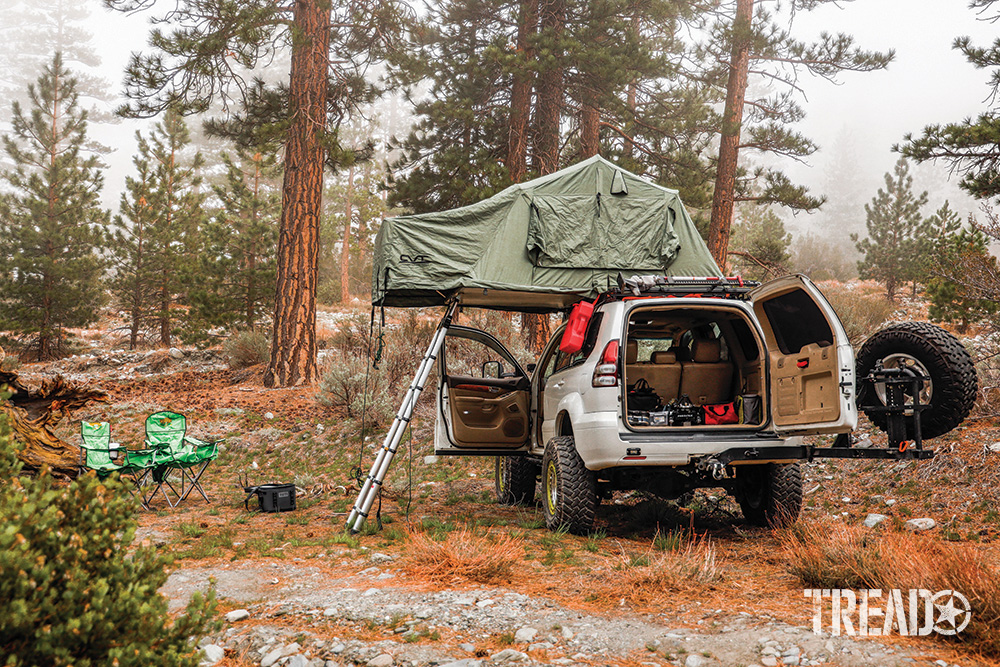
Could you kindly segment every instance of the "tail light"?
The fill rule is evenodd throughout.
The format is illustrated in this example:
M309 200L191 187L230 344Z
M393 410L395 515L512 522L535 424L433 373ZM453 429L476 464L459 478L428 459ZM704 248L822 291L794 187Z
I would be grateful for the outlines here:
M608 387L617 386L619 381L618 366L619 340L612 340L605 346L598 364L595 369L592 380L592 387Z

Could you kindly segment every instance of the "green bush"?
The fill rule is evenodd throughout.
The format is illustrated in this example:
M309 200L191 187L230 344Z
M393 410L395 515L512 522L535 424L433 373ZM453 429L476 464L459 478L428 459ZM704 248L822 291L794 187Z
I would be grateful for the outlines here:
M267 333L257 330L247 330L238 332L226 340L223 346L223 354L230 368L237 370L270 362L270 337Z
M196 667L199 661L198 639L208 630L215 610L214 593L193 596L184 614L171 620L166 599L157 592L167 579L167 559L150 547L131 548L135 533L134 502L120 482L99 480L90 473L60 488L44 470L38 477L20 477L21 467L5 424L0 423L0 590L0 651L5 667L36 666L117 667Z

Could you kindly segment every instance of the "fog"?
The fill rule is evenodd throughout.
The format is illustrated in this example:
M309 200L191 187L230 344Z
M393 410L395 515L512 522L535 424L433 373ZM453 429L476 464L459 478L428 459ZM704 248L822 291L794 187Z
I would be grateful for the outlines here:
M783 165L791 176L817 193L825 192L838 154L854 163L864 202L871 198L898 157L890 148L909 132L918 133L926 124L951 122L983 112L988 103L987 72L974 70L951 45L957 35L971 35L975 43L987 45L998 32L998 26L981 19L960 0L858 0L797 15L794 26L795 34L803 39L823 31L852 33L863 48L896 51L896 59L887 70L873 73L843 73L838 84L805 75L800 81L804 94L800 102L808 114L798 129L819 144L820 150L803 163L786 160ZM145 49L149 26L146 12L129 16L105 10L98 0L83 0L93 7L89 27L94 36L93 45L103 60L99 72L120 91L123 70L131 52ZM126 120L114 126L94 127L95 136L116 150L106 158L110 168L107 174L104 198L107 205L114 207L131 162L135 130L147 126L142 121ZM963 216L978 209L978 204L961 193L945 168L924 165L914 168L918 188L931 190L930 208L937 208L946 197ZM796 216L788 222L793 231L823 231L822 213ZM14 0L3 0L4 10L17 13L29 6Z

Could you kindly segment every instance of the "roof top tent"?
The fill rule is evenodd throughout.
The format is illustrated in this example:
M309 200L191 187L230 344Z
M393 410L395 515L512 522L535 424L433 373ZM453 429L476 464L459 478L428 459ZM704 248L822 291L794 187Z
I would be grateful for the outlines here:
M617 283L618 274L658 274L678 276L722 276L675 190L662 187L616 166L598 155L558 172L510 187L479 203L446 211L385 219L375 242L372 302L375 306L403 307L448 306L364 484L347 522L352 531L359 532L378 493L393 456L443 342L458 304L500 310L544 313L565 310L582 299L593 298Z
M662 187L616 166L598 155L558 172L510 187L484 201L452 210L385 219L375 242L372 301L374 305L408 307L443 305L457 295L463 305L512 311L549 312L564 310L580 299L591 298L616 283L617 274L659 274L681 276L722 276L675 190Z

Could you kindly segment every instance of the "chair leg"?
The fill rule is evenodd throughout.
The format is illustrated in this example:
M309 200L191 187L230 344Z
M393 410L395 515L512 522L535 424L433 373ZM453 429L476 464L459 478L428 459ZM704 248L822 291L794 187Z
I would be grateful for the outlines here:
M206 470L211 461L205 461L196 474L191 473L189 469L181 469L182 477L187 477L190 484L184 496L179 499L178 503L186 499L192 490L197 490L206 502L210 504L211 502L205 493L200 483L200 478Z

